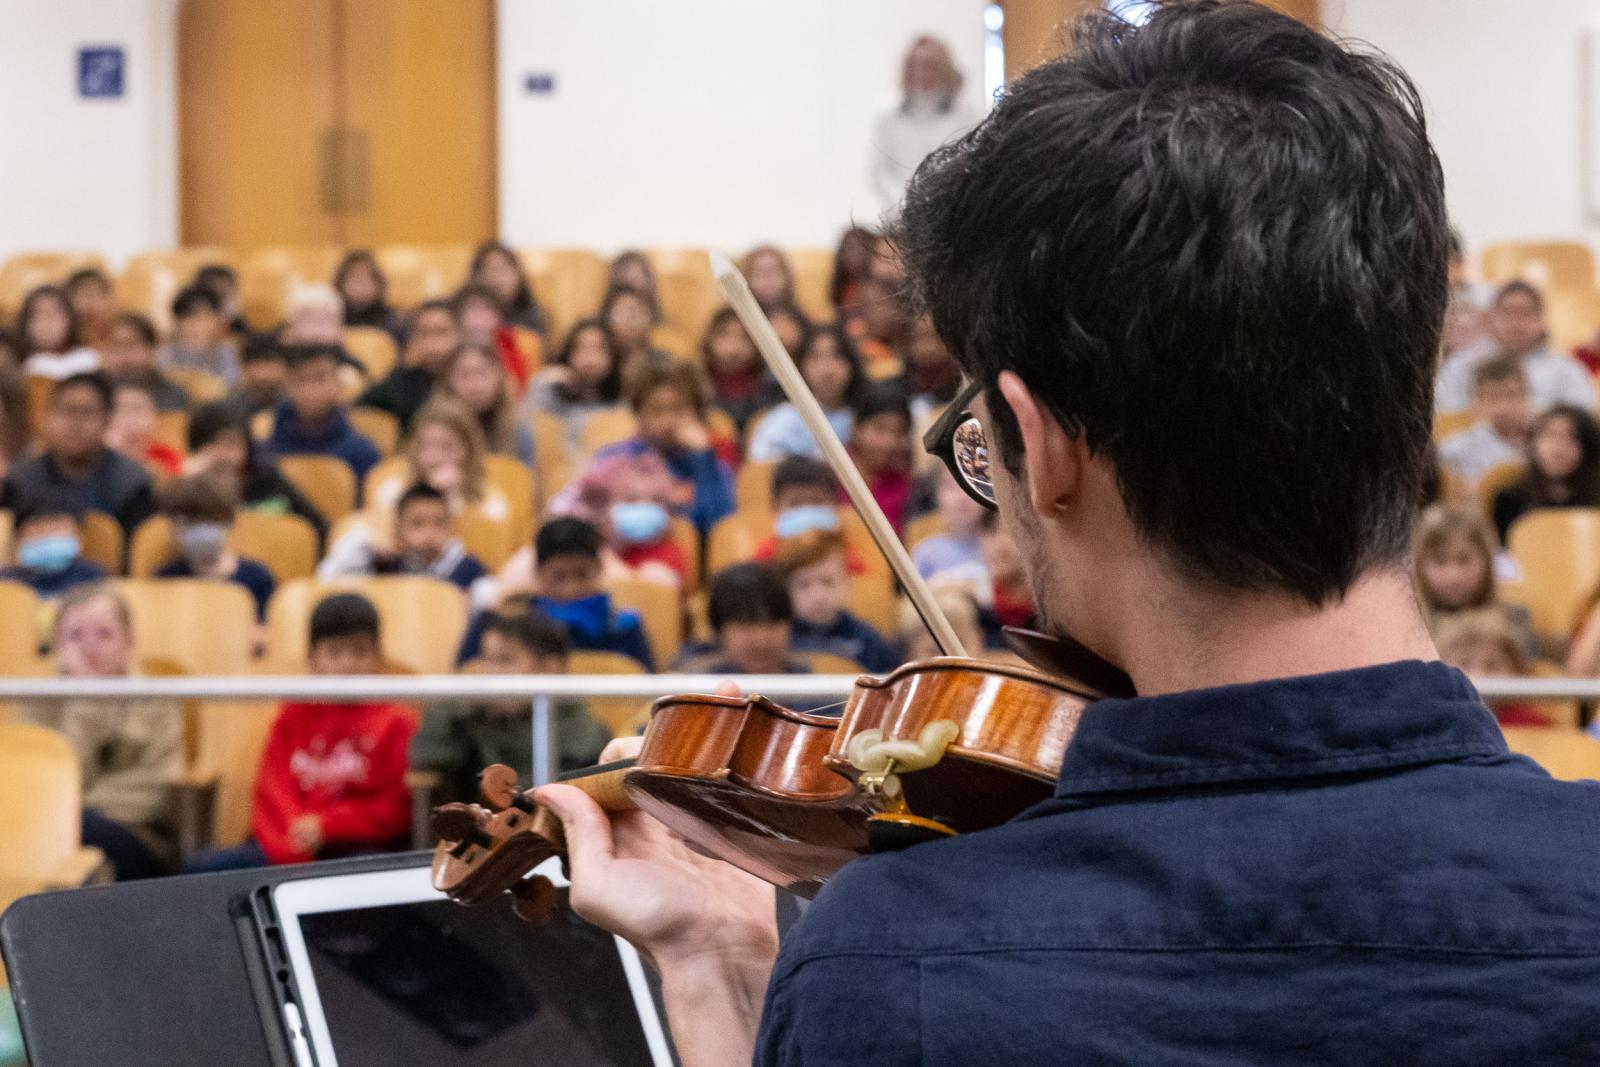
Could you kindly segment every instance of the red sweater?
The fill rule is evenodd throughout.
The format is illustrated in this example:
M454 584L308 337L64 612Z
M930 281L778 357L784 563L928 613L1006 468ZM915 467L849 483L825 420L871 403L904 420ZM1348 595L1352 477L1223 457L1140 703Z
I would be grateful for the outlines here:
M289 826L299 817L311 813L321 819L324 843L341 852L360 845L387 846L406 835L410 822L410 799L404 780L409 742L419 726L414 709L384 704L333 704L285 702L274 724L263 754L253 796L252 833L274 864L309 861L313 855L296 851L290 843Z

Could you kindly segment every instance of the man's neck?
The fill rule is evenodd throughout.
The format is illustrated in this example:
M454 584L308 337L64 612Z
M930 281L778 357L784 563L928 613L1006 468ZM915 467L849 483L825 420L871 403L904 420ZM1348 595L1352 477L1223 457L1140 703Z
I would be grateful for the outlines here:
M1197 594L1190 590L1157 595L1151 602L1159 607L1132 628L1119 658L1142 696L1353 669L1406 659L1436 660L1437 654L1418 612L1408 576L1401 571L1373 572L1356 583L1342 600L1317 608L1290 596L1249 594Z

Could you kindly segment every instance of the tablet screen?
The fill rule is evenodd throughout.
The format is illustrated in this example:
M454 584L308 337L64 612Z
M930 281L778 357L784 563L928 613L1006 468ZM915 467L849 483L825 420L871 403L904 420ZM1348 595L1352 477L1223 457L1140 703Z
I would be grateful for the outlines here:
M471 1067L508 1064L647 1065L657 1063L645 1023L660 1031L636 955L614 937L576 918L564 904L543 924L519 921L506 902L467 909L428 891L427 899L385 903L369 895L359 906L308 907L295 897L317 894L287 882L276 892L279 914L318 1063L354 1067L416 1065Z

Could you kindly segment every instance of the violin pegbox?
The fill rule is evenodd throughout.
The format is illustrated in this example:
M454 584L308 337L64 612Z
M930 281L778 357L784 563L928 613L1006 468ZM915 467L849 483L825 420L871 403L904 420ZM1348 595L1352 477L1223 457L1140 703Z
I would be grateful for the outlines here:
M532 919L547 913L552 897L525 875L537 864L559 852L559 845L551 839L541 821L536 803L519 787L515 770L504 765L490 765L479 778L483 805L454 803L435 808L429 825L442 842L436 851L432 869L432 885L464 904L481 904L511 891L519 915Z

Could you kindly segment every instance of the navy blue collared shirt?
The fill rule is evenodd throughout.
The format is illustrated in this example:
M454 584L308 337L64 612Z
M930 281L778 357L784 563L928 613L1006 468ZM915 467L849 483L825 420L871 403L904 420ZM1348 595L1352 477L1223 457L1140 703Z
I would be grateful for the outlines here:
M1087 710L1065 759L1056 796L999 828L856 861L833 878L784 943L768 995L755 1059L761 1064L1571 1064L1600 1062L1600 784L1556 782L1528 759L1509 754L1494 721L1462 674L1440 664L1409 663L1149 698L1100 701Z

